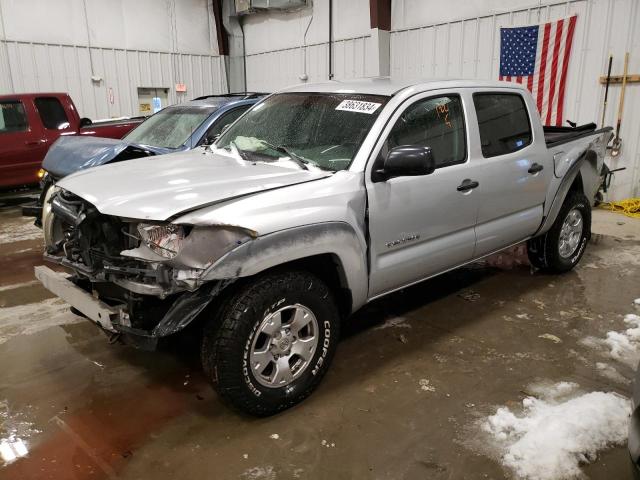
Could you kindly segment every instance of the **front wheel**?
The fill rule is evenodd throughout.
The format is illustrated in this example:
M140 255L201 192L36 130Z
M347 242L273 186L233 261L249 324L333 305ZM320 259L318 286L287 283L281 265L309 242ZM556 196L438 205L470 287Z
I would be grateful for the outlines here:
M202 347L202 361L205 372L222 398L236 408L252 415L263 416L271 415L297 404L313 392L326 372L335 352L339 335L339 314L331 291L319 278L306 272L285 272L271 274L258 278L235 293L222 309L219 318L213 320L205 330Z
M591 234L591 206L586 196L578 192L573 192L568 195L563 204L554 223L549 231L543 235L530 240L527 244L529 261L536 267L545 271L560 273L571 270L579 261L584 253L585 248Z

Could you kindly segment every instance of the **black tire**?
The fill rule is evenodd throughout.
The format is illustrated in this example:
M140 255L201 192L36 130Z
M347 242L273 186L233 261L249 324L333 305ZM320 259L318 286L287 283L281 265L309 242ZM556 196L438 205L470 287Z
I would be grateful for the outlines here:
M548 232L527 242L528 257L533 266L546 272L561 273L571 270L581 259L591 235L591 206L586 196L579 192L570 192L564 202L553 225ZM580 212L582 219L582 232L575 250L568 257L560 254L560 237L563 224L569 213L574 209Z
M201 357L204 371L221 397L232 406L246 413L257 416L269 416L291 407L303 400L315 390L326 372L335 353L339 337L340 318L332 292L319 278L306 272L291 271L269 274L258 278L234 292L222 307L217 316L205 327L201 352ZM265 386L260 383L249 365L251 346L264 320L283 306L301 304L312 312L317 321L318 344L308 364L292 382L283 387Z

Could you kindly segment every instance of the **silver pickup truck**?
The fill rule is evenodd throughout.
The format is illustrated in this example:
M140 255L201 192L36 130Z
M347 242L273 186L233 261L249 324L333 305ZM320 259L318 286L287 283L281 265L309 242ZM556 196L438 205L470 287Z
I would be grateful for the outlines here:
M316 388L334 356L342 320L374 299L527 240L530 262L539 269L565 273L580 260L590 236L591 204L600 183L600 173L611 128L597 130L593 124L577 127L542 127L532 96L517 84L453 80L398 84L386 78L298 86L267 97L232 124L212 146L152 159L144 158L79 172L62 180L48 195L44 207L45 259L73 270L69 278L40 265L35 274L47 288L112 335L151 349L159 340L187 328L200 332L203 369L222 397L241 410L256 415L271 415L301 401Z

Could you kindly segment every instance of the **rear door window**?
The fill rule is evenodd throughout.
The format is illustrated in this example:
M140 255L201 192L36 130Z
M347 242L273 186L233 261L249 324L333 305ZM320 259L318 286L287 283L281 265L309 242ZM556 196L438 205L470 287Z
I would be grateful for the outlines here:
M532 133L526 105L521 95L508 93L475 93L473 97L478 120L479 131L483 156L487 158L512 153L524 148L532 142Z
M28 128L28 122L24 106L21 101L4 101L0 103L0 133L6 133L26 131Z
M407 145L418 145L427 147L431 149L437 168L462 163L466 160L466 141L464 117L461 99L456 95L446 95L418 100L407 108L396 122L388 137L383 152L384 156L393 147Z
M64 130L70 126L65 110L59 99L54 97L38 97L34 101L40 117L45 128L52 130Z

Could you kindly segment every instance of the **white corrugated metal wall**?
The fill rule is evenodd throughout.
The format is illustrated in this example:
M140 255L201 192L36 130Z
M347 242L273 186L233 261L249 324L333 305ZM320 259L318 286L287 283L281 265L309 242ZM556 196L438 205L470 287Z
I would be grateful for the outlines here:
M432 25L403 27L403 7L416 8L416 3L409 0L394 0L394 27L391 36L391 71L393 76L401 78L459 77L489 79L497 79L499 60L499 27L532 24L576 14L578 17L566 88L566 117L579 123L600 122L604 90L598 79L605 72L609 53L614 55L613 74L622 74L624 53L630 51L629 73L640 73L640 0L574 0L513 10L497 14L474 16L470 18L458 18ZM615 159L609 158L607 162L611 168L627 167L627 171L616 173L610 198L619 199L640 195L640 84L628 84L625 96L624 117L620 136L624 143L622 153ZM609 103L605 123L614 126L616 121L620 86L611 86L609 94Z
M0 76L0 93L57 91L68 92L72 97L81 115L96 119L101 119L133 115L138 115L137 87L169 88L169 103L175 103L203 95L227 92L223 57L216 56L100 48L89 48L85 46L0 41L0 63L3 72ZM91 82L90 50L96 72L101 72L102 81ZM176 94L174 87L178 81L189 85L187 94ZM113 92L113 104L109 94Z
M210 0L55 0L0 0L0 93L36 91L66 91L71 94L81 114L96 119L138 114L137 87L169 88L169 102L175 103L206 94L227 92L224 60L218 54ZM187 93L175 93L175 83L186 83ZM92 74L102 79L97 82L91 81Z
M329 73L328 45L329 27L329 1L317 0L307 7L287 12L275 11L252 14L242 18L246 44L247 89L254 91L274 91L293 84L302 83L301 77L305 72L309 82L327 81ZM369 76L374 75L370 56L373 52L369 15L369 0L333 0L333 73L335 79Z
M300 77L304 70L306 47L306 73L308 77L308 82L320 82L328 80L328 42L299 47L295 47L278 50L248 54L246 58L247 66L247 87L249 91L275 91L289 85L302 83ZM335 79L359 78L372 75L368 68L367 55L371 39L370 35L355 38L343 39L333 42L333 71Z

